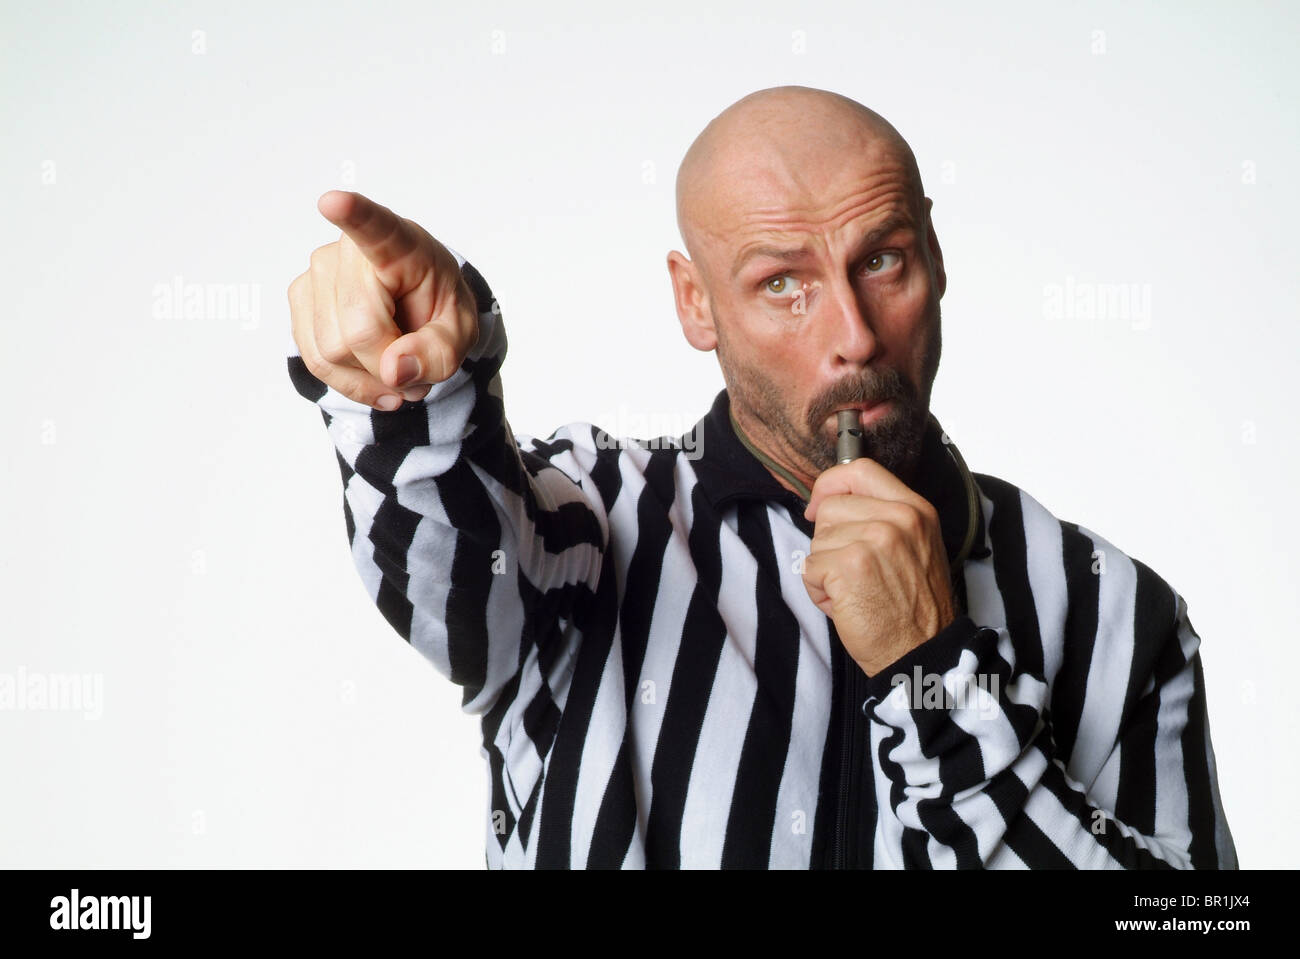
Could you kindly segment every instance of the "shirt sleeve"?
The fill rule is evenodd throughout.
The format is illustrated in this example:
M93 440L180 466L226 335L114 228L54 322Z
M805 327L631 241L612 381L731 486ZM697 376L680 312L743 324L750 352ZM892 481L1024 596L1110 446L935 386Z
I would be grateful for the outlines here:
M462 709L473 714L487 713L529 660L560 655L554 646L573 632L561 624L579 614L596 587L608 538L607 515L591 474L596 459L590 442L582 443L581 430L559 429L546 442L514 434L505 418L500 370L508 346L500 309L484 278L463 256L452 250L477 301L480 335L458 370L423 397L388 413L351 400L311 375L294 345L288 357L289 376L298 392L319 406L342 473L344 517L354 563L369 594L387 621L443 675L463 688Z
M1106 757L1096 776L1084 784L1071 777L1054 740L1050 685L1017 668L1016 643L1006 628L983 627L964 614L924 644L869 680L863 711L870 719L872 747L878 759L876 863L897 868L1066 868L1099 869L1237 868L1236 852L1221 805L1210 736L1199 647L1184 601L1170 589L1174 619L1160 635L1148 637L1152 655L1132 658L1147 664L1118 694L1119 719L1084 713L1074 746ZM1110 730L1099 745L1098 730Z

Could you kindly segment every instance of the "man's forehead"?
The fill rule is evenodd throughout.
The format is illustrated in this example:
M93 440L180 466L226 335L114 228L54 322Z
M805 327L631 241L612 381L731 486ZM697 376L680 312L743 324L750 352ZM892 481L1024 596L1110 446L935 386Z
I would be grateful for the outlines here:
M917 201L905 164L896 161L873 164L849 164L831 176L800 175L775 177L764 175L736 179L728 187L712 194L705 209L698 211L697 224L718 251L730 258L757 243L789 247L807 245L813 235L844 230L848 234L916 226Z
M726 258L724 262L733 278L741 274L745 267L755 261L773 260L793 264L812 258L823 246L821 228L811 225L801 229L768 229L738 230L728 234L720 234L718 246ZM893 200L849 218L836 228L840 230L851 254L874 246L903 231L920 232L906 195L895 194Z

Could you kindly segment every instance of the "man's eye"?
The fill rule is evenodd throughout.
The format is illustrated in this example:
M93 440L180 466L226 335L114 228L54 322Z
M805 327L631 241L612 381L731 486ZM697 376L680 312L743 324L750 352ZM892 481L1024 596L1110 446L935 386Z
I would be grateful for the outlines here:
M770 292L779 295L784 295L789 292L790 287L789 276L784 275L775 276L765 281L765 288Z
M887 267L886 258L893 257L897 260L901 260L901 254L894 252L885 252L872 255L866 262L868 273L876 273L884 271Z

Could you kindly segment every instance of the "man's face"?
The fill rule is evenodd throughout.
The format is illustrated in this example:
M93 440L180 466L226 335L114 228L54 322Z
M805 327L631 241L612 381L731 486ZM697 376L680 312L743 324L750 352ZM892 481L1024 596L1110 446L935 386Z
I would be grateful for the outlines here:
M802 166L793 172L764 170L730 194L718 207L708 233L705 278L717 342L717 352L738 421L754 441L797 474L812 479L835 462L836 410L847 407L870 408L862 417L867 455L907 481L916 462L941 349L939 302L944 284L941 255L929 225L930 200L917 197L904 164L883 149Z

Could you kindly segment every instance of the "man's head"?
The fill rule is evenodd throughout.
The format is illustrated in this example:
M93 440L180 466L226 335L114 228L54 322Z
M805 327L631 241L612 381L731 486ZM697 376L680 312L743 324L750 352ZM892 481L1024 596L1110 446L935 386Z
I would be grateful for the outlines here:
M678 314L687 340L699 350L716 350L736 418L752 441L810 486L820 472L834 464L836 409L881 403L865 423L866 454L903 479L911 480L941 352L939 301L947 283L917 165L909 146L887 121L858 102L826 91L788 85L759 91L736 102L712 120L687 151L677 174L677 221L690 259L675 250L667 256Z

